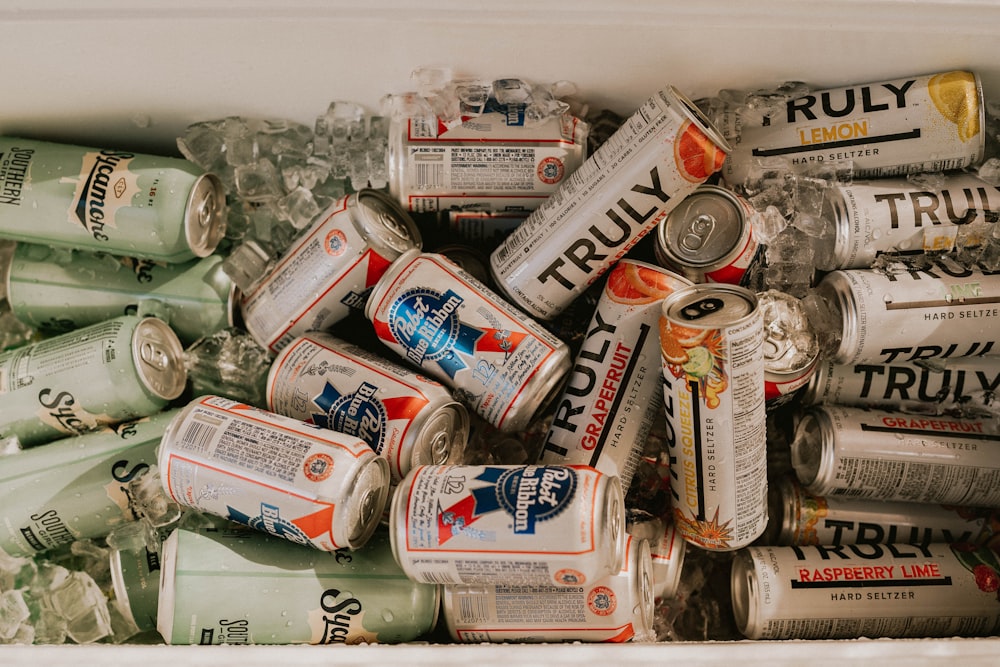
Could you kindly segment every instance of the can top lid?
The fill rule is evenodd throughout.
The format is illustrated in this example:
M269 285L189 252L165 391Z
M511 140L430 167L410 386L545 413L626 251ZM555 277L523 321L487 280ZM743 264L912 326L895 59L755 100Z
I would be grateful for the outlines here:
M213 253L224 236L227 223L227 210L225 190L219 177L211 173L204 173L195 181L188 199L185 215L185 235L192 252L198 257L205 257Z
M447 465L463 463L470 430L470 421L468 412L464 405L454 401L447 401L435 407L433 412L424 420L417 432L409 461L406 466L400 465L399 476L404 476L411 468L426 464L437 465ZM395 483L401 481L396 478Z
M678 323L686 327L709 328L734 324L754 312L757 306L757 298L750 290L734 285L710 283L700 283L676 291L665 299L662 308L663 315L670 321Z
M757 295L764 321L765 337L763 348L765 367L770 372L782 374L799 372L808 368L816 362L819 354L819 343L799 300L793 296L776 290L769 290Z
M669 259L683 266L694 267L713 266L732 252L735 246L743 241L744 229L747 224L744 208L734 194L719 186L703 185L686 197L666 216L657 229L658 243Z
M387 460L380 456L373 456L358 475L345 503L346 507L346 519L344 527L346 538L346 546L352 549L360 548L367 542L374 532L380 521L387 501L390 484L389 466Z
M737 552L731 567L731 598L736 626L740 633L749 638L756 638L759 631L759 601L760 593L754 573L754 564L751 552L745 549Z
M676 528L675 523L671 522L665 526L665 530L656 544L651 545L651 555L656 597L667 598L676 597L680 586L681 574L686 553L686 542Z
M138 323L132 337L132 354L137 371L144 384L153 395L168 401L179 397L185 388L187 377L187 370L184 363L182 345L173 330L163 321L154 317L146 317Z
M795 437L791 445L791 451L792 463L797 477L801 484L807 488L819 481L820 473L823 467L825 438L823 426L816 411L812 410L804 415L796 430Z
M155 630L159 592L159 572L143 566L147 556L146 550L128 550L116 549L111 552L110 559L111 576L117 608L124 617L130 620L141 630ZM130 566L126 566L123 558L127 559Z
M637 639L642 640L648 638L653 631L655 604L653 568L649 542L645 539L637 539L629 536L627 540L627 550L630 561L629 566L634 568L634 576L632 582L634 588L632 592L633 597L632 604L636 609L637 627L636 631Z
M394 259L409 249L422 247L422 238L414 221L395 199L377 190L367 189L358 192L354 202L354 223L370 245L390 259Z

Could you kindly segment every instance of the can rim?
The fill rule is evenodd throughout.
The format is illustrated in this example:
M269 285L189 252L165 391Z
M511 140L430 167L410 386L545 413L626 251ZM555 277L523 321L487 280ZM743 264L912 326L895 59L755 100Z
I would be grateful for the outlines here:
M176 583L176 570L180 529L174 529L161 545L161 570L157 611L157 623L156 628L166 644L171 644L173 636L174 615L173 610L175 599L174 591Z
M733 560L730 579L731 587L731 599L736 626L740 633L749 638L754 638L759 631L758 623L759 611L759 596L757 592L757 581L755 577L755 569L751 551L752 547L737 552Z
M849 363L856 352L859 345L860 337L857 312L858 303L851 285L849 274L844 270L839 270L828 273L815 288L818 295L824 298L839 311L841 320L840 343L830 356L831 360L839 364Z
M732 151L732 147L728 141L704 113L687 96L682 93L673 85L669 85L667 89L670 95L674 97L681 105L681 110L690 120L698 125L700 130L711 140L728 155Z
M345 510L348 514L348 520L344 524L345 542L347 547L353 550L364 546L374 533L381 520L388 497L390 474L388 460L375 454L371 449L372 457L368 459L355 477L350 493L346 494ZM339 521L334 520L330 533L336 535Z
M725 265L725 260L736 250L741 249L749 227L746 211L736 194L726 188L705 183L685 197L656 226L656 251L660 260L684 268L690 268L703 273ZM725 238L732 241L723 251L712 256L703 258L681 257L675 251L668 232L672 230L672 223L680 219L682 215L682 205L686 202L691 205L693 199L706 196L717 196L726 200L732 207L738 221L738 230L733 234L727 234ZM688 210L684 209L685 216Z
M195 256L203 258L212 254L225 235L227 224L227 207L225 190L220 178L212 172L206 172L197 177L190 191L185 208L184 221L185 236L191 250Z
M173 329L161 319L150 316L139 320L134 328L131 339L132 358L137 374L147 391L156 397L168 401L178 398L186 387L188 374L183 359L183 346ZM143 354L144 338L156 336L157 341L162 347L162 363L157 367L145 359Z
M410 249L422 247L423 240L420 231L413 219L397 200L380 191L372 189L364 189L348 197L347 206L352 224L370 247L390 259L398 257Z
M629 545L629 551L633 552L629 569L634 573L632 577L632 606L639 611L635 614L640 624L636 633L636 639L646 639L653 630L655 611L655 596L654 591L655 585L650 544L647 539L635 539L630 535L627 541Z
M826 476L832 467L834 455L832 444L833 435L832 422L828 413L823 408L812 408L803 415L797 427L791 447L792 464L799 483L809 492L821 496L829 491Z
M662 301L661 314L664 319L672 322L677 320L674 314L675 308L679 306L682 301L689 299L694 300L697 294L708 292L726 292L747 302L750 306L749 311L734 320L728 320L721 322L714 316L703 322L677 321L679 325L693 329L714 329L720 326L735 326L759 315L758 299L755 293L748 289L740 286L724 283L695 283L672 292Z

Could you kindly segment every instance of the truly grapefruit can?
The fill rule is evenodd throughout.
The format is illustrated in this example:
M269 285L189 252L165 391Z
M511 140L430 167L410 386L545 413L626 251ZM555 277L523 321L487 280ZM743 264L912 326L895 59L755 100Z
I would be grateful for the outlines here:
M764 531L767 523L767 483L766 476L764 326L756 295L741 287L724 284L700 284L677 291L663 301L660 323L660 336L663 359L664 404L667 421L667 450L670 457L670 482L675 525L686 541L708 550L729 551L751 543Z
M491 254L491 271L502 294L533 316L546 320L554 318L652 229L683 199L722 167L730 146L694 104L671 86L654 95Z
M692 284L687 279L655 266L624 258L610 272L600 299L589 324L569 378L556 405L554 415L538 461L545 464L585 464L610 474L619 475L624 489L628 487L638 464L646 438L655 420L662 417L662 381L658 366L658 322L662 300L675 290Z
M850 160L854 164L854 177L871 178L961 169L977 163L985 154L984 109L982 86L977 74L967 71L951 71L928 75L817 91L785 101L780 111L751 120L735 109L729 111L720 123L725 134L734 140L733 150L723 169L723 177L728 184L742 187L756 160L777 156L786 158L794 165L808 166Z

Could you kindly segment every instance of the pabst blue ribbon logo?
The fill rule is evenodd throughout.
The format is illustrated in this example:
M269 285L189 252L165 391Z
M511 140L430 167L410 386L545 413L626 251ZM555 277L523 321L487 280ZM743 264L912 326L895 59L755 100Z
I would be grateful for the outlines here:
M379 388L367 382L362 382L355 392L348 394L343 394L328 381L321 394L313 398L313 404L321 410L312 414L312 421L321 427L355 436L363 440L377 453L381 453L383 449L388 415L385 405L375 396Z
M293 542L298 544L307 545L311 544L314 539L330 531L333 515L333 505L329 506L311 514L291 520L282 517L279 507L264 502L260 503L260 514L252 517L228 505L228 519L247 526Z
M573 500L578 482L575 471L569 467L559 466L527 466L515 468L488 467L472 481L485 481L486 485L472 489L470 494L446 509L438 508L439 545L464 532L482 516L502 510L512 518L514 534L535 534L536 524L554 518L563 512Z

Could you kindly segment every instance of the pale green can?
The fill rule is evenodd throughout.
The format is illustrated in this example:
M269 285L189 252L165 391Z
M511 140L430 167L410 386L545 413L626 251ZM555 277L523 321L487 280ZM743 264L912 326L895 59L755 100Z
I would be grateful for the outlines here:
M116 605L124 617L131 620L140 631L151 631L156 629L160 574L160 552L146 546L138 549L117 549L111 552L110 561L111 575Z
M393 558L387 531L382 526L363 548L357 550L319 551L234 524L229 529L175 530L164 543L161 554L161 582L156 627L167 644L328 644L399 643L417 639L434 628L440 608L440 587L436 584L421 584L408 579Z
M128 258L99 252L61 249L39 244L17 243L6 277L8 300L15 318L26 324L48 333L62 333L126 314L136 314L146 308L159 308L185 346L234 324L235 285L223 269L223 256L215 255L178 264L146 259Z
M166 427L178 410L171 410L99 431L65 439L5 456L0 462L0 550L11 556L30 557L81 539L105 537L118 525L139 519L141 512L129 492L129 483L156 464L156 450Z
M211 254L224 236L226 217L225 193L219 178L182 159L0 136L0 237L63 247L97 250L114 254L173 262L181 262Z
M155 414L183 392L187 377L181 343L169 326L157 318L128 315L116 318L26 346L0 353L0 438L16 436L24 447L28 447L100 429L105 426Z

